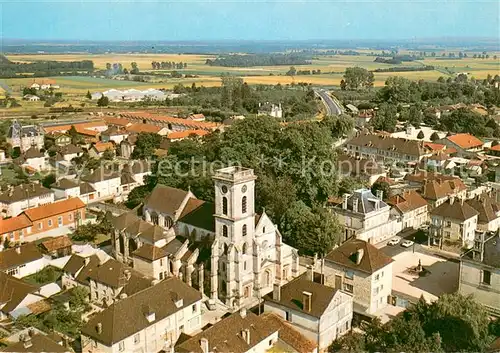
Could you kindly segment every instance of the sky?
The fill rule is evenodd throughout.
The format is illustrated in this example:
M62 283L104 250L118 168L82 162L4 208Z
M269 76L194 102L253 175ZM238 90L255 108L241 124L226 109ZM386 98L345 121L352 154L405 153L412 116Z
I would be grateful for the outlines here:
M319 1L295 0L224 0L218 1L204 0L159 0L155 1L135 0L62 0L50 1L0 0L0 37L12 39L58 40L248 40L372 39L385 40L424 38L465 37L500 38L500 1L454 0L328 0Z

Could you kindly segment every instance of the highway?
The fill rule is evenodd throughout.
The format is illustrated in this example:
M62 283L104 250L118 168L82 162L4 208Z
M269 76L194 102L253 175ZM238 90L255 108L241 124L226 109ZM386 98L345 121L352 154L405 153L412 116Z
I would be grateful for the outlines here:
M334 100L330 97L330 96L324 89L316 88L315 87L314 91L321 99L326 109L327 115L341 115L342 113L342 109L340 105Z

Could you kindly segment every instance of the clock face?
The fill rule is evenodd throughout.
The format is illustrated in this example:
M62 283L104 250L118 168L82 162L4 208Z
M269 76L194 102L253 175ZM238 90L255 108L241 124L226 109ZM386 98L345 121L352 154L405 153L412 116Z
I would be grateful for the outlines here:
M244 194L247 190L247 186L245 185L243 185L241 190Z
M227 186L225 185L223 185L221 189L223 194L226 194L228 190Z

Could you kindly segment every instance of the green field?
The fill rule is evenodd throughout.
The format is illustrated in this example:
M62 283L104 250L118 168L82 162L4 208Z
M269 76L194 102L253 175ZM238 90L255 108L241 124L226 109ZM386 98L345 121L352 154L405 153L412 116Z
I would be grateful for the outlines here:
M496 53L491 53L489 59L478 59L468 58L457 60L437 57L399 64L387 64L374 62L375 57L370 55L349 56L345 55L317 55L310 65L299 65L295 66L297 70L321 70L321 75L298 75L294 77L286 76L289 66L268 66L244 68L218 67L205 65L206 59L215 57L210 55L168 54L118 54L100 55L76 54L48 55L44 54L22 55L9 55L8 58L13 61L28 62L43 60L74 61L83 60L93 60L96 68L101 69L105 68L107 63L120 63L125 67L130 67L131 62L136 62L142 72L166 73L165 69L152 71L151 66L151 61L170 61L187 63L187 69L178 71L187 74L197 75L199 77L182 79L166 78L154 78L152 82L147 83L130 81L122 81L102 78L67 76L69 77L52 77L61 87L61 91L67 95L77 97L88 92L103 91L113 88L120 89L135 88L139 89L152 88L161 88L170 89L178 84L190 85L194 82L199 86L215 86L220 85L220 77L223 73L242 77L248 84L288 84L302 82L325 86L338 86L346 68L356 66L372 70L383 68L404 67L422 67L428 65L434 66L436 70L428 71L391 72L375 73L375 86L379 87L384 85L386 78L393 76L401 76L414 80L436 80L441 76L447 77L462 72L467 72L473 77L480 79L485 78L488 74L495 75L500 72L500 61L493 58ZM21 78L19 79L6 79L2 82L10 86L14 93L19 93L33 78ZM358 50L370 54L370 50Z

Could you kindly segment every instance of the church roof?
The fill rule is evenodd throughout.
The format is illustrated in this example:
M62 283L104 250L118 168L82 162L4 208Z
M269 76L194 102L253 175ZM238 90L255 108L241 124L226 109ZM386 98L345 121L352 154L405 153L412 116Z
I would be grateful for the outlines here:
M153 245L145 243L145 244L138 249L133 252L133 255L137 257L151 261L152 261L169 256L168 255L168 253L162 248L157 247Z
M201 205L180 219L179 218L179 222L191 225L198 228L204 229L211 232L215 232L215 221L214 217L215 209L215 204L208 202L203 202Z
M156 211L161 213L173 215L181 206L183 201L189 193L189 192L182 190L163 185L158 184L153 190L149 197L145 201L145 207Z

